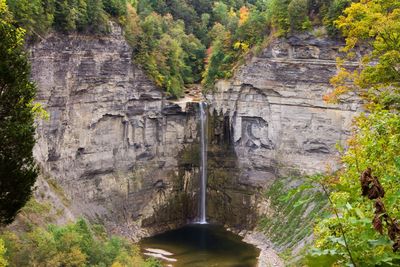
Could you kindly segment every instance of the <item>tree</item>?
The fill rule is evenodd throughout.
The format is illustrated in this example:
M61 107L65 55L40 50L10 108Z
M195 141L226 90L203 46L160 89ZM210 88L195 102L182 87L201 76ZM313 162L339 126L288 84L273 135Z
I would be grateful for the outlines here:
M62 32L66 33L71 32L76 30L75 15L73 11L70 7L68 1L69 0L60 0L55 2L55 3L54 26L56 30Z
M126 0L103 0L104 10L109 14L114 17L117 17L122 16L126 14L126 7L127 3Z
M273 26L277 27L279 31L278 33L280 34L284 34L289 30L290 22L289 24L288 11L288 5L290 4L290 0L272 0L268 2L268 9L269 17L271 18Z
M335 24L341 31L346 40L346 45L342 50L347 53L347 59L354 60L358 49L363 46L367 46L369 49L359 60L359 67L355 70L346 67L343 60L339 66L339 73L331 80L336 89L332 94L327 97L327 100L336 101L340 100L340 96L347 92L354 92L365 99L369 105L378 105L384 108L393 108L400 109L400 39L399 35L400 29L400 3L395 0L382 1L376 0L369 0L357 3L353 3L344 11L344 15L339 17Z
M336 38L341 37L341 34L339 29L335 26L335 21L340 17L338 16L342 15L342 11L350 5L351 1L352 0L333 0L332 4L329 6L328 11L324 19L324 24L330 37Z
M288 6L288 16L291 30L294 31L300 31L306 29L306 23L309 22L308 13L308 5L307 0L292 0Z
M35 96L36 91L36 87L30 80L30 67L24 49L24 30L23 30L12 25L12 19L7 7L5 0L0 0L0 224L7 224L11 222L19 211L29 199L31 195L33 186L36 180L38 172L34 162L32 150L35 143L35 134L33 106L32 102Z
M347 7L335 23L346 39L346 46L341 50L347 53L346 58L338 60L338 73L331 81L336 89L324 99L331 102L340 101L345 92L356 94L362 98L369 114L362 114L355 119L352 135L348 142L348 150L342 153L344 168L329 178L327 185L330 191L329 198L334 216L326 216L316 225L314 233L316 238L314 246L311 250L310 265L317 260L325 260L325 264L361 266L400 266L400 224L399 196L400 158L400 99L399 95L400 81L400 3L396 0L362 0ZM359 60L359 65L356 69L345 64L347 59Z
M8 0L8 4L11 11L12 11L13 15L19 26L27 30L27 35L34 37L39 37L47 32L50 28L53 22L54 8L54 0L49 0L45 1L41 0Z
M45 228L34 226L26 232L16 234L8 231L1 233L0 238L0 267L3 267L1 260L3 253L10 267L47 266L71 267L90 266L114 266L135 267L139 266L148 267L158 267L162 265L154 259L145 260L141 257L139 249L127 240L114 236L108 237L103 228L99 230L99 226L89 224L81 218L77 222L67 224L63 226L49 225ZM4 239L5 249L1 244Z
M89 28L90 32L95 33L106 33L109 31L108 24L108 18L104 10L103 4L102 0L88 0L87 5L87 11L89 24Z

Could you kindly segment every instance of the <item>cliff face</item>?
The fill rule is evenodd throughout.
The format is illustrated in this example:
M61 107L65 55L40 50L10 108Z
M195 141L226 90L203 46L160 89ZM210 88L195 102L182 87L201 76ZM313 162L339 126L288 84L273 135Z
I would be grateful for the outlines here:
M121 29L115 28L109 36L51 35L31 48L32 74L39 88L37 101L43 104L51 116L49 121L38 121L37 135L38 141L34 152L45 176L56 179L71 202L69 209L77 216L81 215L105 224L111 231L135 238L176 227L196 219L198 198L199 150L198 115L197 104L189 103L184 110L165 99L162 93L131 60L131 50L125 41ZM329 91L329 79L335 72L335 58L338 52L338 44L309 38L292 38L288 40L277 40L238 71L232 80L218 82L216 93L207 97L210 103L209 132L207 211L209 220L237 228L251 228L256 225L260 197L259 190L272 182L276 176L323 171L327 165L336 166L334 145L339 141L347 138L352 117L359 107L359 103L352 98L342 105L328 105L322 101L322 96Z
M38 140L34 153L45 175L55 178L72 202L72 210L87 217L101 221L114 231L127 235L140 236L142 230L150 232L168 228L168 224L175 225L186 223L186 218L192 218L194 208L190 206L194 201L183 201L193 196L191 185L197 172L196 168L182 167L179 162L180 151L194 142L198 142L196 111L194 105L189 105L184 113L179 107L165 101L161 92L131 60L131 50L125 41L120 29L116 28L108 36L52 35L31 48L32 75L39 88L37 101L43 104L50 116L50 121L39 121L37 132Z
M325 104L322 97L331 90L329 80L336 72L335 59L339 52L339 44L331 41L317 39L307 36L298 36L283 40L276 40L260 54L239 69L232 80L218 82L215 94L208 96L212 111L222 117L226 117L230 122L232 140L242 174L242 178L247 184L260 185L267 184L276 177L297 174L309 174L324 171L329 164L335 170L337 163L335 145L348 137L352 118L360 107L360 102L350 95L347 101L339 105Z

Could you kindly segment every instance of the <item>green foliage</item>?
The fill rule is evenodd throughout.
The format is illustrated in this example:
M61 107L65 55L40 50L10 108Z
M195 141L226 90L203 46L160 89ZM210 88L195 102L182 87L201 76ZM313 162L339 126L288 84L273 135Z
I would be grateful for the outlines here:
M250 52L250 48L261 45L269 29L266 14L256 9L250 9L243 7L236 12L233 10L228 10L224 8L217 12L225 10L226 14L219 14L218 16L225 18L221 23L216 23L209 33L209 39L213 40L209 49L206 61L206 68L203 74L203 80L202 82L206 89L212 88L216 79L223 79L231 77L235 68L240 61L244 60L246 54Z
M1 238L0 240L0 267L6 267L8 264L7 260L5 258L6 249L4 243L4 242Z
M366 100L368 104L368 108L373 109L380 106L385 109L400 109L399 101L400 97L400 71L399 67L400 61L400 44L398 34L400 31L400 7L398 1L386 1L383 3L377 0L372 0L351 4L344 12L335 23L342 32L346 40L346 46L342 49L348 55L340 64L340 71L331 81L335 87L335 90L328 99L332 101L339 101L342 94L350 91L354 92ZM359 45L368 46L369 50L361 56L359 68L355 70L351 69L347 69L344 65L344 60L354 59Z
M373 202L363 197L360 182L360 174L369 167L385 190L385 195L380 200L386 212L390 218L400 219L400 201L398 197L400 193L400 189L398 181L400 176L400 116L398 112L399 71L395 66L399 65L400 44L398 40L400 25L400 6L398 1L386 1L371 0L352 3L335 22L346 39L346 45L342 50L347 53L347 58L353 58L359 45L367 46L368 50L361 59L361 64L357 70L347 70L343 60L339 60L339 73L331 80L336 88L332 95L328 95L327 100L337 100L344 93L351 91L362 96L370 113L362 114L356 118L352 135L348 142L349 149L341 156L345 167L325 184L330 190L331 209L335 216L330 216L320 221L315 228L315 243L308 256L308 262L317 261L339 265L374 266L400 266L400 254L392 250L393 242L384 232L380 233L374 229L376 225L373 221L377 209Z
M288 6L288 16L291 30L293 31L297 31L306 30L307 28L308 27L304 27L309 20L308 15L308 1L306 0L292 0Z
M44 35L51 26L53 22L54 16L54 0L48 0L44 1L40 0L8 0L7 2L11 11L12 11L15 19L21 27L27 30L28 34L37 35Z
M334 23L339 17L342 13L344 9L350 5L352 1L350 0L334 0L329 8L328 12L324 19L324 24L330 37L340 37L340 32L337 28Z
M17 213L30 198L37 175L37 171L32 154L32 150L35 143L34 134L35 134L33 105L32 104L36 91L35 85L30 80L30 67L24 49L24 30L13 26L11 16L8 11L5 1L1 0L0 3L0 182L1 186L0 193L0 225L11 223Z
M109 16L117 18L125 16L126 12L126 0L36 0L30 1L26 0L7 0L8 3L18 25L27 30L28 37L34 40L38 38L43 38L46 33L53 27L58 31L65 33L74 32L88 32L96 34L103 34L108 32Z
M313 187L315 177L309 177L307 178L281 178L275 181L265 194L265 198L269 204L270 211L260 219L258 228L266 234L276 246L287 248L291 247L312 234L313 225L315 218L322 215L327 204L326 198L321 190ZM302 184L293 186L301 180Z
M100 0L62 0L60 1L56 1L55 4L54 27L59 31L67 33L77 31L83 32L87 31L93 33L108 33L108 19L105 11L104 10L103 2Z
M103 266L152 267L161 266L159 262L153 259L150 259L146 261L141 258L137 247L133 246L127 241L121 238L115 236L108 238L104 232L93 231L100 228L91 226L85 221L81 219L75 223L62 226L49 225L47 229L37 227L28 232L24 233L18 235L12 232L4 232L1 236L0 240L4 240L6 249L5 254L3 248L3 254L10 267L17 266L60 266ZM0 242L0 260L2 246Z
M145 70L154 80L159 86L165 89L170 96L178 97L182 95L185 84L191 83L199 81L202 70L202 61L204 57L205 46L193 35L186 33L184 22L180 20L175 21L171 15L162 16L154 12L146 16L139 19L134 8L130 6L128 7L127 32L127 39L134 49L134 57L136 61L142 65Z
M274 27L278 28L278 35L283 35L287 33L289 31L290 25L288 10L288 7L291 1L292 0L270 0L268 3L268 14L271 19L272 23Z
M311 252L311 257L317 257L329 255L335 258L335 262L342 265L350 262L349 256L339 229L342 225L346 236L349 248L357 266L379 266L387 264L396 265L400 264L400 254L392 252L391 241L385 236L380 234L373 229L372 224L374 209L373 203L361 197L361 190L359 180L361 170L371 167L374 173L379 179L386 192L383 199L386 208L393 217L400 218L400 207L398 179L400 175L400 167L397 163L400 152L400 115L383 110L377 110L367 116L363 115L358 118L355 125L357 129L349 141L350 148L342 157L345 167L330 186L331 191L330 196L333 205L332 209L336 209L341 218L331 216L320 221L315 229L316 242L315 247Z
M114 17L120 17L125 15L126 13L126 7L127 1L125 0L103 0L104 11L105 11L109 14Z

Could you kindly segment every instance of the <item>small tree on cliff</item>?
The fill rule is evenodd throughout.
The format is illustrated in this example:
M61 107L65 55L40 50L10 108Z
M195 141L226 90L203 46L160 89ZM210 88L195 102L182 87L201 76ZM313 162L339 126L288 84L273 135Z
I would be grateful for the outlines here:
M36 91L35 85L29 80L30 72L30 67L24 49L24 30L20 28L16 28L12 23L12 18L8 10L5 0L0 0L0 225L8 224L13 220L17 213L24 205L31 195L33 186L37 177L37 170L35 166L32 151L35 141L34 136L35 132L34 123L34 110L32 102Z

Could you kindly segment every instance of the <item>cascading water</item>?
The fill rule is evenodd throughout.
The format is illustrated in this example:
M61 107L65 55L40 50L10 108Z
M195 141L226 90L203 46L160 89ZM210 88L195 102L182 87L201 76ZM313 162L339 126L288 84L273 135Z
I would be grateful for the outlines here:
M207 176L207 109L206 111L207 105L204 101L199 103L200 111L200 122L201 134L200 139L201 137L200 143L201 147L200 148L200 188L199 219L198 223L203 224L207 224L206 217L206 198Z

